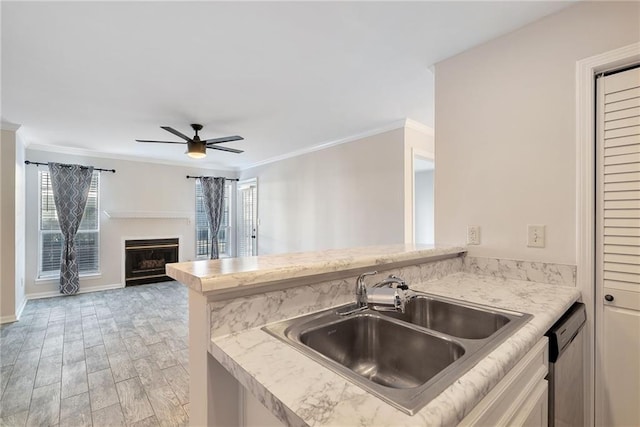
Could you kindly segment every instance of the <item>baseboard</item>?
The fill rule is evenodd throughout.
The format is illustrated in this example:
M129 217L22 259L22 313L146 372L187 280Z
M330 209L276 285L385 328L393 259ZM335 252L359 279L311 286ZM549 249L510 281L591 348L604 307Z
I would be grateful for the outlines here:
M124 286L121 282L116 284L102 285L98 286L94 286L87 288L81 288L78 293L78 294L95 292L107 290L124 288ZM57 291L47 291L43 292L31 293L26 295L26 299L29 300L45 298L64 296L63 294L56 290Z
M14 322L18 320L15 315L11 315L7 316L1 316L0 319L0 324L10 323Z
M25 298L24 296L22 303L16 313L16 320L19 320L21 316L23 311L26 306L28 300L25 294Z

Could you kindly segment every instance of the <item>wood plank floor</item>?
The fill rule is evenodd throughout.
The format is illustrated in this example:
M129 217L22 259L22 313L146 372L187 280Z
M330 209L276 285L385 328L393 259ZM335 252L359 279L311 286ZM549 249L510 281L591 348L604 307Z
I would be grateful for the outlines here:
M188 426L189 380L188 349L188 312L187 289L174 281L93 293L34 300L28 302L19 322L0 326L0 426L14 427L35 426Z

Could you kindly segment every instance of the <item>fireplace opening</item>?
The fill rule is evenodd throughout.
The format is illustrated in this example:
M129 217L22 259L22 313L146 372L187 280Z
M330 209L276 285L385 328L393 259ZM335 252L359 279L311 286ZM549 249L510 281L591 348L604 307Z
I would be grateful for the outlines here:
M125 286L144 284L174 280L166 275L165 264L178 261L179 238L170 238L166 239L151 239L125 240Z

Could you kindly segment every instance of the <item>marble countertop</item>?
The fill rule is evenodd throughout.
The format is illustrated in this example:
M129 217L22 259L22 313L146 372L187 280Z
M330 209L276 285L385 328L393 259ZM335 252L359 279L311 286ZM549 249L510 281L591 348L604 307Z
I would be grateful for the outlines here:
M452 426L458 424L475 406L540 339L549 328L581 295L575 287L559 286L466 273L456 273L437 281L413 285L414 289L453 298L531 314L533 318L491 353L413 416L409 416L367 392L258 328L216 338L209 345L209 352L237 378L239 382L282 419L292 426L348 426L353 425L382 426Z
M277 255L273 255L173 263L166 265L166 274L192 289L207 295L219 295L230 294L241 290L245 292L264 292L265 288L274 283L294 279L300 284L300 279L331 273L344 273L362 268L407 263L424 262L442 257L459 255L467 251L462 247L437 247L426 245L398 244L400 245L374 246Z

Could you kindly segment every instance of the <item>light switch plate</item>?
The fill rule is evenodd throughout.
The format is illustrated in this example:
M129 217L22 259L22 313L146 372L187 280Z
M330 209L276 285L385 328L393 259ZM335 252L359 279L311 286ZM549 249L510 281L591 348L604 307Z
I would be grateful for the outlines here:
M481 240L480 239L480 226L475 225L471 225L467 227L467 245L479 245Z
M535 225L529 224L527 227L527 246L530 247L545 248L545 225Z

